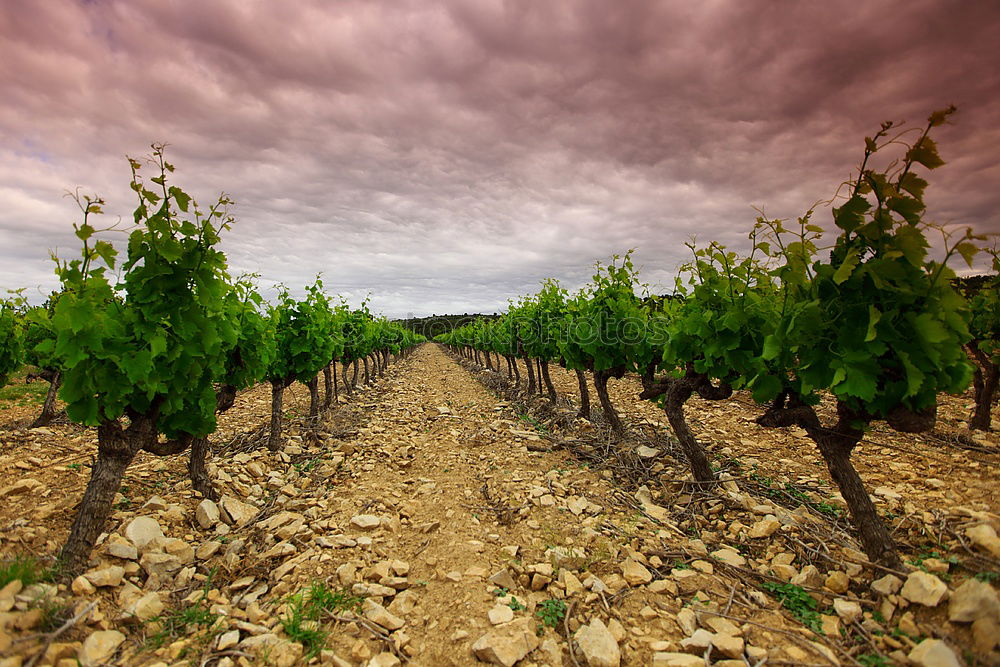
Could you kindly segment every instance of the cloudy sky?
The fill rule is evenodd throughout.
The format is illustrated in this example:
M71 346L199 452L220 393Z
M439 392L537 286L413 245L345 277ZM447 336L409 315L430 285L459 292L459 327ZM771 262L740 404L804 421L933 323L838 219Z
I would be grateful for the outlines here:
M759 207L773 217L796 217L818 200L829 199L857 165L865 137L887 119L921 124L930 111L952 103L960 107L954 123L936 134L946 166L932 174L928 200L931 219L1000 233L1000 4L991 1L597 0L31 0L0 0L0 289L27 286L34 296L55 286L48 249L67 257L76 251L71 226L78 214L64 192L78 186L107 198L110 218L131 216L127 155L142 156L151 142L168 142L176 182L206 205L222 190L234 197L237 224L224 241L232 267L298 288L322 270L328 289L356 300L371 292L374 309L391 315L494 311L551 275L574 289L587 281L593 263L634 247L646 281L666 287L692 235L740 247ZM830 209L821 208L816 220L828 225Z

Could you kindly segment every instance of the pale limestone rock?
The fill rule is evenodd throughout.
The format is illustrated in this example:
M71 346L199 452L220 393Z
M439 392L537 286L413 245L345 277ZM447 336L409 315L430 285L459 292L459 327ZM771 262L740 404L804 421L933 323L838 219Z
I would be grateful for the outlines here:
M714 638L714 634L706 629L697 629L692 635L682 640L681 643L682 648L702 653L711 646Z
M966 536L975 544L995 557L1000 559L1000 538L997 534L995 529L989 524L981 524L981 525L970 528L965 531Z
M971 627L973 639L974 650L979 653L986 654L991 653L1000 641L1000 621L990 617L981 617L973 622Z
M125 529L124 533L126 538L137 547L138 551L145 551L147 547L154 546L165 537L159 524L155 518L148 516L140 516L133 519Z
M509 590L513 590L517 585L507 568L503 568L492 575L488 581L499 587Z
M754 523L751 527L748 536L753 539L758 539L772 536L780 528L781 524L777 519L770 518L765 518Z
M71 589L74 594L80 596L89 596L96 592L96 588L83 574L74 579L71 585ZM11 600L11 606L13 606L13 600Z
M173 555L155 552L152 552L144 554L140 560L140 565L147 574L152 577L156 577L162 581L166 580L170 577L171 573L175 572L182 567L182 562L178 557Z
M240 635L238 628L224 633L219 636L217 644L217 650L224 651L234 647L239 643Z
M576 632L575 637L576 644L588 667L620 667L621 653L615 638L600 619L594 618L589 625L583 626Z
M996 591L990 584L970 578L953 592L949 604L948 615L949 621L961 623L971 623L985 617L1000 621L1000 600Z
M156 592L151 592L144 595L126 608L126 614L142 622L144 622L162 614L165 608L165 606Z
M691 636L698 629L697 622L697 617L694 611L687 607L683 607L676 615L675 619L685 636Z
M82 667L93 667L110 664L110 659L117 649L126 639L125 635L114 630L92 632L83 643L78 652L77 658Z
M652 575L649 570L636 560L629 558L623 562L622 567L623 577L629 586L637 586L649 583L652 579Z
M577 576L568 570L560 570L560 580L564 587L566 596L571 597L583 591L583 584Z
M934 575L918 570L913 572L908 576L900 594L903 598L911 602L931 607L935 606L940 603L948 591L947 585Z
M880 595L885 596L897 593L902 585L902 580L898 577L892 574L888 574L872 582L871 586L871 590Z
M107 545L106 553L111 556L125 560L138 560L138 549L131 543L123 538L118 538L109 541Z
M652 667L704 667L705 662L702 657L686 653L668 652L658 652L653 654L653 658Z
M363 615L369 620L390 631L397 630L405 625L405 621L391 613L384 607L370 599L366 599L363 604L362 611Z
M206 530L211 529L220 521L221 514L218 505L210 499L206 498L200 502L196 509L196 520L201 527Z
M237 528L243 527L251 521L258 513L258 509L254 506L243 502L231 496L223 496L220 502L221 508L225 514L224 518L228 517L229 521Z
M743 638L732 634L718 633L713 639L712 644L721 654L730 658L739 658L743 656L745 644Z
M919 667L961 667L961 663L949 646L939 639L924 639L906 656L911 662Z
M862 613L862 609L859 603L852 601L836 598L833 602L834 609L837 614L846 624L850 624L861 618Z
M711 553L712 557L720 561L736 567L742 567L746 565L746 559L735 550L727 548L722 548Z
M37 480L32 478L23 478L6 487L0 489L0 497L5 497L26 494L41 488L43 484Z
M373 530L379 527L381 523L381 519L379 517L372 515L365 514L361 515L357 515L351 518L350 523L352 526L360 530Z
M85 572L83 576L95 587L112 587L120 585L124 576L124 568L120 566L111 566L104 568Z
M472 646L472 651L478 659L489 663L506 667L511 667L539 645L539 641L535 633L533 618L523 617L504 625L497 626L478 639Z
M828 573L828 574L824 582L826 588L838 594L842 594L848 591L850 583L850 580L847 574L839 570L835 570Z
M490 609L488 613L488 619L492 625L498 625L512 621L514 617L514 612L509 606L499 605Z

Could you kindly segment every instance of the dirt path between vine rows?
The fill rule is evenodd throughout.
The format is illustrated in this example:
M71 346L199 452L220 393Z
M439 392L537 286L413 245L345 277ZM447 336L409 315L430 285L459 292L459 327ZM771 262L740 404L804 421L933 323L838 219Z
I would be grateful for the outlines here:
M667 475L650 490L623 489L613 470L593 468L565 451L540 451L551 437L585 437L595 429L577 420L558 435L492 393L439 347L427 344L391 367L384 378L340 403L311 440L301 420L307 394L297 387L285 406L291 422L282 451L274 453L235 438L266 422L270 403L266 386L244 392L221 421L209 474L223 497L217 506L196 496L186 478L184 456L162 460L142 454L128 471L122 495L87 573L72 582L0 589L0 657L13 665L39 654L37 665L100 664L157 665L320 664L365 666L511 664L536 667L574 665L691 665L709 656L724 667L767 661L800 664L854 664L838 641L840 624L863 623L878 634L871 647L845 647L855 655L872 652L901 658L924 636L976 646L967 626L945 623L946 605L922 607L892 592L873 597L870 581L881 574L850 563L858 555L840 528L729 483L714 496L695 499ZM95 436L70 424L0 432L0 549L5 557L26 551L52 557L67 533L73 509L86 483ZM817 611L795 618L757 582L791 580L818 601ZM296 625L295 597L318 583L341 600L318 617ZM69 618L75 622L57 637L47 634ZM903 635L888 634L902 616Z

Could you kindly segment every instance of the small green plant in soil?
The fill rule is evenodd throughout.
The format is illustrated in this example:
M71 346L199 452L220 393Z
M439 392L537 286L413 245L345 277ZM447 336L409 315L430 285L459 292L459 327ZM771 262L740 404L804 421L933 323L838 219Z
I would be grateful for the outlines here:
M54 570L43 565L36 557L24 554L18 554L9 559L0 560L0 589L15 580L20 580L25 587L41 582L51 581L54 577Z
M510 600L508 603L509 608L515 612L520 611L526 610L526 607L522 603L518 601L516 597L511 596Z
M865 667L889 667L892 663L886 657L872 653L858 655L856 659L858 663L859 663Z
M306 649L306 661L315 657L324 649L329 634L322 626L323 617L328 613L340 611L359 611L364 598L352 594L345 590L334 590L320 582L314 582L309 588L293 595L289 599L288 611L281 619L282 627L287 635L294 641L300 642Z
M988 583L995 583L1000 582L1000 573L993 571L983 571L975 574L974 578L980 581Z
M567 608L565 602L559 599L551 598L541 602L536 609L535 614L546 627L554 628L562 621L565 616Z
M823 634L821 618L817 610L817 602L800 586L788 583L765 582L762 586L763 590L773 595L781 602L782 606L807 627L817 634Z
M204 646L208 644L214 635L212 630L221 616L210 611L206 600L208 592L212 587L212 583L217 570L213 568L209 573L202 588L200 597L191 605L181 608L173 609L169 613L152 618L150 622L159 626L159 630L146 639L146 644L149 648L156 649L181 636L191 636L195 644ZM178 658L182 658L187 652L186 648Z

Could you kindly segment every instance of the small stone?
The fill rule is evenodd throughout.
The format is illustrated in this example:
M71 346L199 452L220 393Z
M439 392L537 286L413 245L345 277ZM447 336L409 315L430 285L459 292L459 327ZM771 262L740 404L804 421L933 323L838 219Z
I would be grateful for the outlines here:
M123 539L118 540L109 541L106 551L108 555L125 560L138 560L138 551L135 545Z
M225 513L231 523L238 528L242 527L248 523L257 516L259 510L255 506L242 502L231 496L223 496L220 502L221 508Z
M110 659L117 649L126 639L125 635L115 630L95 631L88 636L78 651L77 657L82 667L93 667L110 663Z
M162 529L154 517L147 516L138 516L129 523L124 532L125 536L130 542L136 546L139 551L143 551L152 544L155 545L158 540L162 540L164 536Z
M371 658L365 667L399 667L402 663L392 652L383 652Z
M746 565L746 559L735 550L724 548L715 551L711 553L712 557L720 561L736 567L742 567Z
M625 560L622 565L623 577L629 586L637 586L649 583L652 579L652 575L647 568L637 561L631 558Z
M240 632L237 628L220 635L217 644L217 650L222 651L229 649L235 646L239 643L240 636Z
M698 628L697 625L697 617L693 610L687 607L683 607L676 615L676 621L684 635L687 636L693 635Z
M882 596L887 596L897 593L902 585L902 580L898 577L892 574L888 574L872 582L871 586L871 590Z
M995 529L989 524L981 524L981 525L970 528L965 531L966 536L976 545L982 549L990 553L996 558L1000 558L1000 538L997 534Z
M576 575L566 569L560 571L560 580L564 586L566 596L571 597L583 591L583 585L579 578Z
M949 646L939 639L924 639L906 656L911 662L919 667L961 667L961 663Z
M377 516L364 514L365 515L357 515L351 518L350 523L353 527L366 531L373 530L379 527L381 523L381 519Z
M472 646L472 650L477 658L489 663L506 667L511 667L540 645L536 635L533 618L523 617L511 622L494 628L478 639Z
M152 552L143 555L140 561L140 566L146 571L149 576L158 578L162 581L170 577L171 573L175 572L181 568L183 564L177 556L162 553Z
M825 587L835 593L840 594L847 592L850 584L850 580L846 573L838 570L829 572L824 582Z
M708 630L702 629L697 629L693 634L680 642L682 648L689 650L693 650L701 654L711 646L714 638L714 634Z
M652 667L704 667L705 661L702 657L686 653L668 652L658 652L653 655Z
M222 542L211 540L205 542L198 547L195 553L195 557L199 560L205 560L216 554L222 548Z
M71 589L74 594L80 596L88 596L93 594L96 592L96 588L83 574L74 579L71 585Z
M488 613L488 618L491 624L496 625L512 621L514 617L514 612L509 606L499 605L490 609Z
M712 641L714 647L722 654L730 658L739 658L743 656L745 644L743 638L733 635L720 633L715 635Z
M990 653L1000 642L1000 622L996 619L988 617L981 617L972 623L971 629L973 638L974 650L979 653L986 654Z
M861 618L862 613L862 609L859 603L852 601L836 598L833 602L834 610L844 623L850 624Z
M941 602L948 590L946 585L937 576L918 570L913 572L908 576L900 594L903 598L911 602L931 607L935 606Z
M212 529L220 520L221 513L219 507L214 501L206 498L200 502L196 509L196 519L199 525L204 529Z
M970 578L954 591L949 602L948 617L950 621L960 623L971 623L985 617L1000 621L1000 600L996 591L990 584Z
M273 667L294 667L303 663L302 658L304 651L303 645L297 642L280 640L272 646L270 651L267 655L267 664Z
M512 590L516 587L516 583L507 568L503 568L492 575L487 581L507 590Z
M754 523L751 527L748 536L753 539L757 539L769 537L773 535L780 528L781 524L777 519L767 519L765 518Z
M165 608L165 606L156 592L150 592L135 601L129 608L130 615L140 621L144 622L161 615Z
M582 626L575 635L575 641L588 667L620 667L621 653L615 638L599 618L594 618L589 625Z
M363 604L362 611L364 616L369 620L386 629L391 631L399 629L405 625L405 621L391 613L380 604L370 599L366 599Z
M32 478L23 478L10 485L0 489L0 497L5 497L25 494L30 493L37 489L41 488L43 484L37 480Z
M83 575L94 587L112 587L120 585L124 575L124 568L120 566L111 566L101 569L87 572Z

